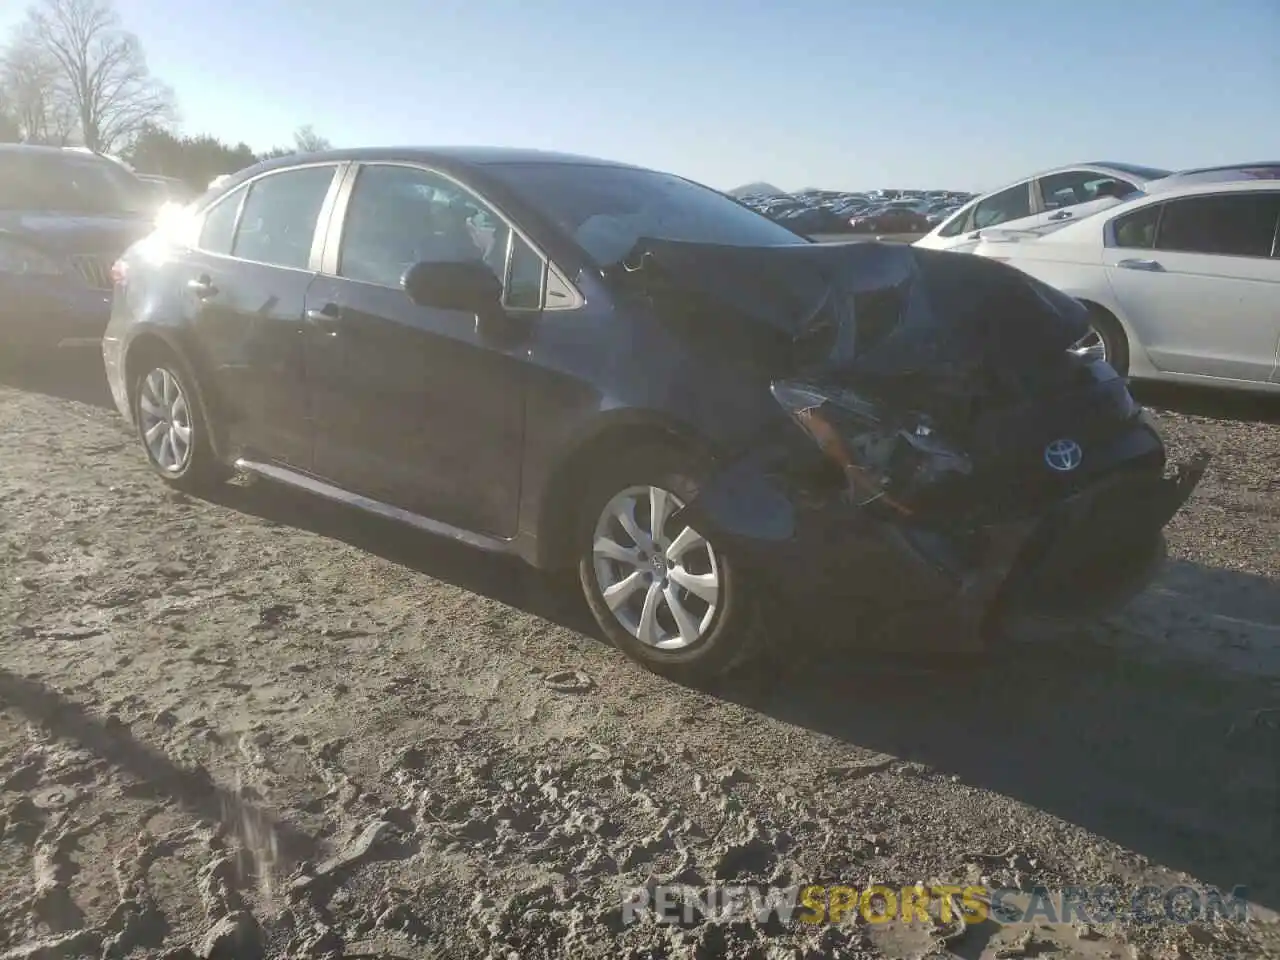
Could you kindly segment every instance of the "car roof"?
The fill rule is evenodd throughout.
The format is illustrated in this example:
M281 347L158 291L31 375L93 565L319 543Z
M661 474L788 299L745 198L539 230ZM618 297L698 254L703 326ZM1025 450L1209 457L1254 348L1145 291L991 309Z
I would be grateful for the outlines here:
M1018 178L991 190L983 192L980 196L985 197L1033 179L1082 169L1094 171L1108 175L1114 175L1119 174L1128 177L1139 176L1135 168L1130 164L1088 161L1068 164L1031 173ZM1149 180L1145 182L1154 182Z
M1133 210L1150 205L1188 196L1260 192L1280 192L1280 181L1256 179L1244 181L1190 183L1163 190L1141 194L1038 237L1032 242L1039 244L1073 243L1104 230L1107 223ZM1000 227L990 229L994 237L998 238Z
M1148 184L1146 188L1147 192L1163 192L1183 186L1200 185L1222 182L1269 182L1276 183L1280 178L1280 161L1260 161L1256 162L1184 170Z
M460 146L388 146L339 149L303 154L291 154L254 166L254 170L264 170L276 166L285 166L302 162L347 161L403 161L445 165L455 167L476 167L497 164L561 164L628 167L635 165L593 157L544 150L508 147Z
M57 157L64 158L83 158L88 157L111 162L109 158L84 148L68 148L42 145L19 143L0 143L0 155L13 154L23 154L31 156Z
M1170 185L1165 188L1145 192L1108 209L1104 212L1110 214L1122 207L1139 206L1145 201L1153 202L1177 198L1183 196L1213 193L1260 192L1268 191L1273 192L1280 191L1280 180L1259 178L1217 181L1190 181Z

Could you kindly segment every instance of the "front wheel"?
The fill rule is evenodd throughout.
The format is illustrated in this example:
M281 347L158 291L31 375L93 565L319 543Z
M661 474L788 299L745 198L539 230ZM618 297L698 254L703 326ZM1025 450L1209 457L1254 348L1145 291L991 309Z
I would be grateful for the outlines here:
M681 682L695 682L719 675L740 664L760 648L763 625L758 599L747 592L744 572L735 568L733 560L698 530L671 518L697 496L700 470L685 456L659 447L627 456L603 468L585 501L579 527L581 585L591 611L605 635L628 656L653 671Z

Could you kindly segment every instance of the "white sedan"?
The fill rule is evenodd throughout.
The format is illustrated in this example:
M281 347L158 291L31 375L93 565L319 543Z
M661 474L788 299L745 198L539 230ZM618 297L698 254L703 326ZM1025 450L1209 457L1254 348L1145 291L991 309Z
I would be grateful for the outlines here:
M1122 199L1146 190L1149 185L1169 175L1171 171L1109 161L1075 164L1034 174L1015 183L971 200L914 244L922 248L969 252L977 246L985 230L992 228L1032 229L1046 233L1120 203Z
M1280 180L1255 180L1244 182L1194 183L1142 196L1048 234L1008 231L987 232L972 253L1002 260L1082 301L1091 311L1092 333L1076 349L1106 359L1115 369L1136 379L1195 382L1227 388L1280 392Z

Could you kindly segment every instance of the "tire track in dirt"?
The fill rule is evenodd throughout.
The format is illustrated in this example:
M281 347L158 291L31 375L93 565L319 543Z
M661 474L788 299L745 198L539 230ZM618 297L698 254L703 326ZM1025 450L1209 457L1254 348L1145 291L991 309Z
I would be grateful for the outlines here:
M1273 927L1141 928L1120 923L1093 931L926 927L899 943L861 922L812 932L705 917L688 928L620 924L621 893L645 883L982 880L1005 884L1254 879L1266 875L1265 816L1276 786L1267 780L1274 690L1263 677L1229 679L1163 662L1162 631L1197 629L1142 610L1144 639L1129 626L1013 653L990 667L955 674L822 654L750 689L690 692L641 673L580 632L574 604L520 568L266 488L229 486L219 504L168 495L148 478L110 413L0 388L0 429L19 455L0 465L0 623L17 625L0 640L0 956L185 956L612 957L827 957L936 955L1101 955L1108 950L1202 957L1257 955ZM1229 459L1202 496L1255 512L1195 510L1172 530L1176 558L1193 566L1202 540L1222 582L1187 569L1176 588L1266 617L1277 559L1251 546L1267 516L1241 495L1279 435L1269 424L1218 425ZM1212 425L1169 417L1179 442L1203 444ZM54 877L41 910L33 909L38 875ZM1229 541L1244 546L1224 564ZM1050 703L1062 718L1040 720Z

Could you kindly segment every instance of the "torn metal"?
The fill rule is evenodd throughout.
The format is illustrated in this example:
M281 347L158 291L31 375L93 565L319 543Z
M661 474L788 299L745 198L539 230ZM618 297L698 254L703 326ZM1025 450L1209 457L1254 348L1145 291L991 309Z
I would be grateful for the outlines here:
M880 608L889 627L942 632L953 647L1014 609L1052 614L1113 609L1149 581L1162 554L1162 529L1191 493L1208 460L1201 456L1168 478L1163 444L1120 377L1104 363L1081 358L1069 349L1089 330L1084 305L1005 264L978 257L876 243L747 248L642 240L617 270L653 303L657 315L729 350L751 351L767 366L774 396L785 415L772 435L734 454L685 512L689 523L732 548L738 559L801 592L850 595Z

